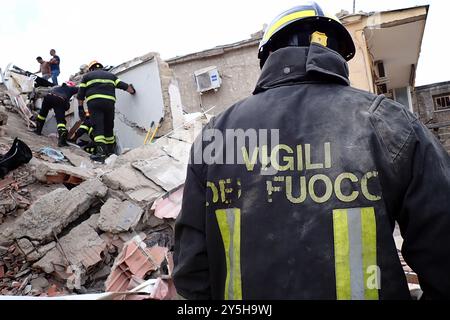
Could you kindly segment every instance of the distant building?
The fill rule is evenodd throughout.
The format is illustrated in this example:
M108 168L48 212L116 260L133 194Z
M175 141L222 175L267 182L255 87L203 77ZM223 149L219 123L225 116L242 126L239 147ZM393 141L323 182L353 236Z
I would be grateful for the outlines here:
M350 79L352 86L375 93L383 93L413 110L412 93L414 86L416 68L419 57L429 6L419 6L410 8L374 13L360 13L348 15L344 11L339 14L342 22L349 31L354 40L356 48L356 56L349 62L350 74ZM218 114L235 103L251 94L253 90L260 73L257 55L259 42L262 36L262 31L253 35L250 39L167 60L169 66L173 70L179 86L184 110L188 112L202 111L215 107L211 113Z
M262 36L262 31L254 35L250 39L227 45L220 46L204 51L170 59L166 61L174 72L180 90L183 107L185 112L192 112L205 111L213 107L210 113L217 114L223 111L236 102L250 95L253 91L260 74L259 60L257 58L258 46ZM202 71L208 72L209 67L215 67L218 72L219 80L214 86L218 87L200 93L198 85L204 85L203 88L208 88L208 74L202 77Z
M436 135L443 144L447 151L450 152L450 81L442 82L416 87L414 94L414 112L418 115L420 120L428 126Z

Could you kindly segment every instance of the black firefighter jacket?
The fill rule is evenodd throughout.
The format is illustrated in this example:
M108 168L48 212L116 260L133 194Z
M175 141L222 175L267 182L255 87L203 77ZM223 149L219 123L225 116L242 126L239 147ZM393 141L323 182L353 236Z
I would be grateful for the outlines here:
M128 84L122 81L114 74L110 72L103 70L99 69L90 72L83 76L82 80L80 84L80 88L77 97L80 100L86 100L86 102L96 99L104 99L116 102L116 97L115 92L116 88L123 90L127 90Z
M268 59L252 96L236 104L209 123L193 145L184 192L182 211L176 223L174 280L179 295L192 299L410 299L409 290L392 235L397 221L404 239L402 251L405 260L418 275L425 298L450 298L450 158L436 139L407 108L389 99L349 87L347 63L335 51L313 43L309 48L283 48L273 53Z

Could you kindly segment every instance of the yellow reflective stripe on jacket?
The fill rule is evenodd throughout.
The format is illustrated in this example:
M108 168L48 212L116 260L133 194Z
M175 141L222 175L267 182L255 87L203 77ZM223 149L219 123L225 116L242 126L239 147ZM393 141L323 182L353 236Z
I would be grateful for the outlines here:
M120 79L117 79L114 84L115 84L116 88L117 86L121 81Z
M80 83L79 87L82 88L86 88L87 87L86 83Z
M349 242L347 228L347 217L346 210L333 210L333 217L334 241L335 262L336 288L337 300L348 300L351 298L350 277L349 252Z
M79 129L82 129L86 131L89 131L89 127L85 125L80 125Z
M99 94L95 94L93 95L92 95L88 97L87 97L86 101L88 102L94 99L106 99L114 101L116 101L116 98L114 96Z
M335 255L336 294L337 300L377 300L379 284L378 281L378 270L376 254L376 224L374 208L354 208L350 209L333 210L334 247Z
M40 115L40 114L36 117L40 120L41 120L45 121L46 119L46 117Z
M235 208L231 209L216 210L216 216L221 234L225 250L227 274L226 273L225 289L224 296L225 300L242 300L242 292L241 269L240 263L241 217L241 213L240 209Z
M377 257L376 234L376 222L374 208L362 208L361 211L361 221L362 231L361 229L362 237L363 257L364 283L366 284L365 289L365 300L379 300L378 289L376 288L368 288L368 284L370 284L369 277L373 276L373 274L369 273L369 267L377 265ZM375 275L378 277L381 275Z
M62 123L58 124L57 123L57 128L66 128L66 125Z
M266 41L271 38L271 37L279 28L288 23L292 21L297 19L306 17L315 16L316 14L315 10L304 10L296 12L295 12L285 16L281 18L273 24L269 30L265 33L264 38L263 40Z
M94 84L99 83L107 84L111 84L115 86L116 85L114 80L108 79L94 79L92 80L91 80L86 83L86 87L88 87Z

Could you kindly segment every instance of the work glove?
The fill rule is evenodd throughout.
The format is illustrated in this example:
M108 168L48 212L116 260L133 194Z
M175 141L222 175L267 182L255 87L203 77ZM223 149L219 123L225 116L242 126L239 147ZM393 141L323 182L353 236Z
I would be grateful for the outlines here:
M136 94L136 91L133 85L131 84L130 84L127 90L129 93L133 95Z
M79 116L80 120L83 120L84 121L86 117L85 110L84 112L84 108L83 106L79 106L78 109Z

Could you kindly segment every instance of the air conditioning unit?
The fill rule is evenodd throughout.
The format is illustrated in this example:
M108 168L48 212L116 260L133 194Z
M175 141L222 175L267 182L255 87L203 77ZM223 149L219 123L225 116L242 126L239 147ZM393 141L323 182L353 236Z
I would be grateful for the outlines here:
M217 68L218 67L212 66L194 72L194 77L196 82L197 88L197 92L202 93L212 90L216 91L220 88L222 81Z

